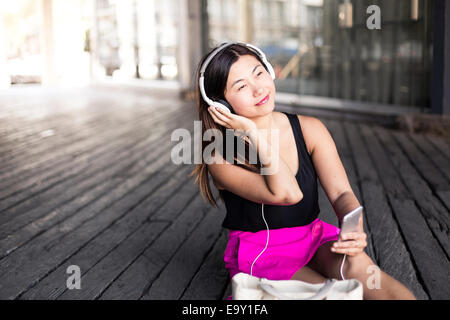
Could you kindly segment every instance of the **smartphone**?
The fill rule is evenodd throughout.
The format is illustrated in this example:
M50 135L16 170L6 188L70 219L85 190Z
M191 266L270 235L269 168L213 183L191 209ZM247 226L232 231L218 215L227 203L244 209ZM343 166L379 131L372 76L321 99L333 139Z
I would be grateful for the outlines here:
M364 207L360 206L359 207L355 209L349 213L344 216L343 221L341 228L341 234L344 233L356 232L358 229L359 220L361 216L363 208Z

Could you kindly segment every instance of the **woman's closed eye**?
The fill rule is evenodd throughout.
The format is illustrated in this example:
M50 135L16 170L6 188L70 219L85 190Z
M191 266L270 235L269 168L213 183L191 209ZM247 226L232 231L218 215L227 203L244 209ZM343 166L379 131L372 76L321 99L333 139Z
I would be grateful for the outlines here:
M247 85L245 84L244 84L238 88L238 92L239 91L245 87ZM263 71L260 71L256 76L259 77L262 73L263 75Z

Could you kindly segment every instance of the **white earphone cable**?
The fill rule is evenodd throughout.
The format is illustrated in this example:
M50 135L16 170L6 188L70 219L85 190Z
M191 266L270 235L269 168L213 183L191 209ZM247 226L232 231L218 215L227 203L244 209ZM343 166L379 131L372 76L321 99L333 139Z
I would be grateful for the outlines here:
M346 254L345 254L342 261L340 269L340 273L342 280L346 280L345 279L343 275L343 269L344 263L346 259Z
M269 229L266 219L265 221L264 212L264 205L262 202L262 208L261 206L262 212L262 217L266 226L267 230L267 238L265 247L257 257L256 257L251 266L251 273L249 274L253 275L253 267L258 258L262 255L267 248L268 247L269 239Z

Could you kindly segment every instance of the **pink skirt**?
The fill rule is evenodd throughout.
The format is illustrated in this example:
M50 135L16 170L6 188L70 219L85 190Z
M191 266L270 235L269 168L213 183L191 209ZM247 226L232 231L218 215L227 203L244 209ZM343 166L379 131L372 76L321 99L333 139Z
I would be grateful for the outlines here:
M253 265L253 276L262 277L272 280L288 280L292 278L297 271L309 263L312 258L319 247L325 243L331 241L337 241L339 237L340 229L317 218L311 223L305 226L275 229L269 230L269 242L266 249ZM224 253L225 266L228 270L230 275L230 279L236 274L240 272L250 274L253 262L265 247L267 239L267 230L263 230L256 232L252 232L233 230L229 230L228 243Z

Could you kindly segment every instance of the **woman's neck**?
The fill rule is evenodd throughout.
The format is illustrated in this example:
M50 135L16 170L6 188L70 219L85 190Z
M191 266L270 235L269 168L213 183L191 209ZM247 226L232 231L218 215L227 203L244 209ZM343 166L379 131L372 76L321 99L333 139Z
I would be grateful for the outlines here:
M251 119L256 125L259 130L266 129L266 130L270 130L274 128L274 125L275 121L273 112L271 112L263 116L256 117Z

